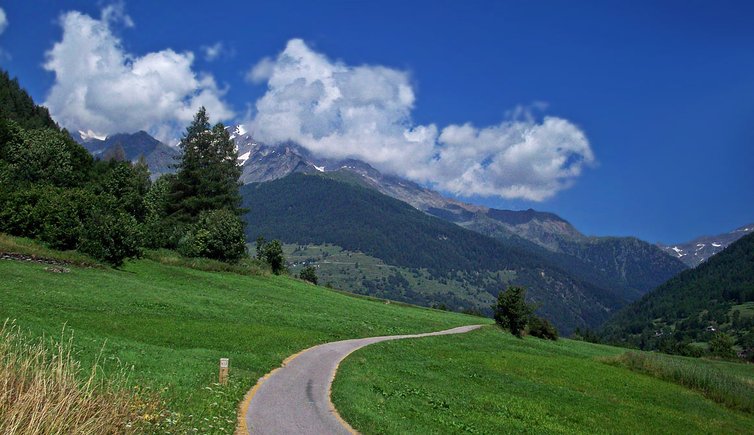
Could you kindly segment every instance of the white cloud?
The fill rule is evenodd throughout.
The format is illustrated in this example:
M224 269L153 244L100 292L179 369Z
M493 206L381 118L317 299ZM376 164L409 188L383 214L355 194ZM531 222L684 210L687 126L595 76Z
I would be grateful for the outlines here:
M309 48L302 40L293 39L275 60L265 58L249 71L247 79L254 82L267 81L268 90L256 103L256 113L249 122L256 138L271 143L293 139L317 155L334 158L352 157L364 160L381 170L433 185L440 189L461 195L497 196L541 201L570 186L586 166L594 162L594 156L584 133L570 121L555 117L546 117L541 121L536 121L528 110L517 108L500 124L482 128L469 124L448 126L440 130L434 125L415 125L410 117L416 100L407 72L379 66L352 66L333 61Z
M134 24L118 4L104 8L100 20L75 11L63 14L60 19L63 32L62 39L47 52L44 67L55 74L55 81L45 102L57 122L71 130L91 130L99 134L108 134L146 130L163 140L173 140L192 118L198 107L204 105L215 122L233 118L233 112L222 99L224 91L219 88L211 75L197 73L191 68L195 56L190 52L179 53L169 49L138 56L125 52L119 39L111 32L111 25L118 22L130 27Z
M5 12L1 7L0 10L0 34L2 34L7 27L8 26L8 22L7 17Z
M220 58L221 57L231 57L235 55L235 50L231 48L226 47L222 42L216 42L215 44L207 46L202 46L201 49L204 55L205 61L211 62Z
M261 60L248 71L245 77L246 81L257 84L267 81L271 77L275 64L273 60L268 57L266 57Z

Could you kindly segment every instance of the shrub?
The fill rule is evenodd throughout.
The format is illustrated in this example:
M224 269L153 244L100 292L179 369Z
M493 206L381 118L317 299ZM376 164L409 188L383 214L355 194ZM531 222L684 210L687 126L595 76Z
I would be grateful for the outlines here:
M709 349L711 354L718 357L725 358L731 358L735 357L735 352L733 348L734 342L733 338L724 333L720 332L713 336L709 343Z
M557 330L547 319L541 318L537 316L532 315L529 320L528 325L529 334L536 337L556 341L558 338L558 334Z
M126 258L141 256L142 237L140 228L133 216L118 210L108 210L101 206L93 209L83 228L79 245L79 250L84 253L107 262L116 267L121 266Z
M303 280L307 281L317 286L318 279L315 268L311 266L307 266L301 270L299 277Z
M285 260L281 244L278 240L274 240L265 244L263 248L263 255L264 259L270 266L274 274L279 275L285 270Z
M237 215L228 209L201 212L199 216L197 222L191 226L178 245L178 249L181 254L190 257L204 257L229 262L235 262L247 256L243 223Z

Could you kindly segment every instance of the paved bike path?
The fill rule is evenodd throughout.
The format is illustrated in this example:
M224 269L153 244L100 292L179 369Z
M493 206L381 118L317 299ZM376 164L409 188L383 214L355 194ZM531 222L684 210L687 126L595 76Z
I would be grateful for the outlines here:
M463 333L479 328L483 325L469 325L446 330L421 334L386 336L346 340L328 343L312 347L287 359L280 368L274 370L261 379L249 393L242 407L243 419L239 432L253 434L348 434L356 432L340 418L330 400L330 388L338 366L343 359L356 350L370 344L391 340Z

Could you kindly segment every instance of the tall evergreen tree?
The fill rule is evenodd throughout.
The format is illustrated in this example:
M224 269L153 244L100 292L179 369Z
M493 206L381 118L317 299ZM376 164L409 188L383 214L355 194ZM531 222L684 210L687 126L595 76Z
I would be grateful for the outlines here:
M170 213L183 222L192 222L202 211L227 209L238 215L242 214L238 180L242 172L237 162L237 151L224 126L219 123L212 127L206 109L202 107L195 116L193 121L188 127L181 141L180 146L183 152L172 188Z

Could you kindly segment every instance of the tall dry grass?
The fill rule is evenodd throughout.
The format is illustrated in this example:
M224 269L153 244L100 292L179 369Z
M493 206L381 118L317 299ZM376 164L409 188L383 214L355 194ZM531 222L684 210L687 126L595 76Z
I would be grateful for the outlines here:
M6 321L0 330L0 433L5 435L56 434L111 434L132 432L133 424L138 418L133 403L134 396L124 387L125 376L121 372L109 380L97 375L98 365L94 364L89 372L83 371L81 365L72 357L72 344L70 339L57 342L43 339L30 339L22 334L16 325Z
M754 413L754 385L741 378L723 372L719 370L682 357L675 357L658 354L632 351L613 357L609 357L602 359L607 363L627 368L633 371L646 374L667 381L675 383L700 392L708 398L730 408L749 413Z

